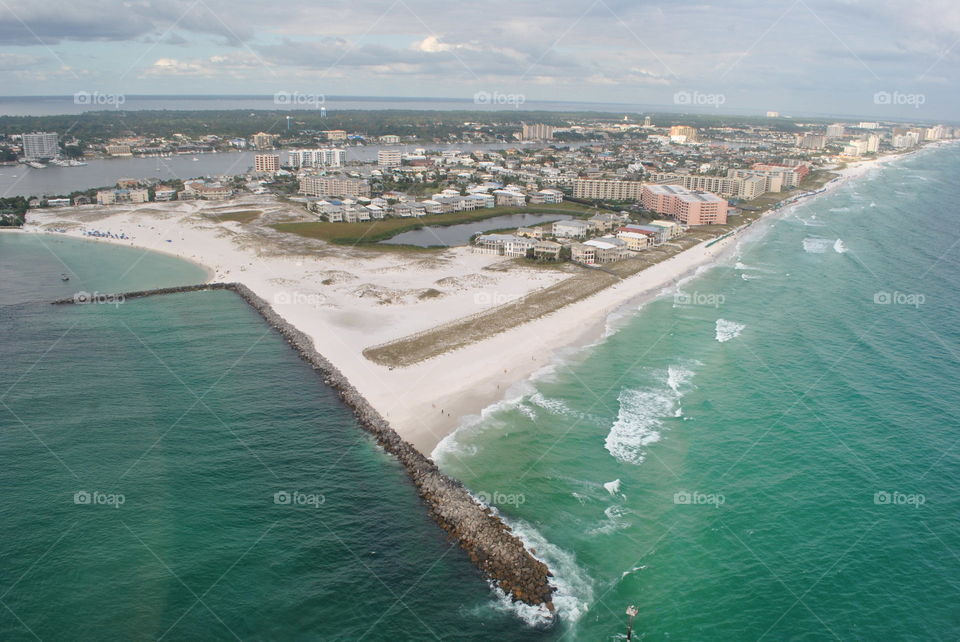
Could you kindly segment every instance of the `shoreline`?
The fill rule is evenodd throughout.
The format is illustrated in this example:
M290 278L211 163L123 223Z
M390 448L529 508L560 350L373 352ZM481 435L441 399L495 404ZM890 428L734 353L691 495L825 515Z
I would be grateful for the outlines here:
M244 229L236 223L176 228L176 242L169 246L161 235L148 240L90 239L69 231L68 235L164 253L202 266L216 280L240 282L273 305L280 317L312 338L316 350L330 360L402 437L425 454L432 454L439 444L460 428L471 423L489 407L506 400L517 386L545 367L555 365L558 352L578 351L602 339L611 316L631 308L640 308L700 269L724 259L740 242L746 232L813 199L824 196L877 167L947 143L934 143L918 150L857 162L837 171L839 178L824 185L825 190L779 209L771 209L722 238L705 241L570 305L472 344L405 367L387 368L360 356L366 348L469 315L477 309L476 297L502 295L501 287L534 291L563 273L521 271L520 279L514 274L487 288L464 288L457 301L417 302L403 306L367 303L368 294L359 287L334 297L316 282L337 269L357 272L356 261L311 256L308 251L279 256L239 247ZM480 270L457 278L476 277L495 262L462 248L438 254L433 260L451 260L461 271ZM397 270L398 261L415 266L416 258L377 257L366 261L374 265L364 277L388 281L382 274ZM125 218L109 216L97 219L96 225L116 227L118 223L145 228L133 212ZM54 221L30 222L23 233L45 233L41 226ZM202 204L179 204L187 215L202 213ZM144 221L155 225L171 221L155 217ZM307 269L319 267L331 268L321 273Z

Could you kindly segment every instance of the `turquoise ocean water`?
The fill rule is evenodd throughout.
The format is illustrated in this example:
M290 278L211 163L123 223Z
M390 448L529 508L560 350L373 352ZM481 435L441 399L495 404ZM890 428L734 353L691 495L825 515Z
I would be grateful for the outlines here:
M556 572L561 623L544 629L534 614L496 601L465 557L429 519L399 467L370 443L319 378L244 304L229 292L194 293L108 305L51 307L42 302L81 290L99 292L200 281L199 269L170 258L69 240L0 234L0 311L5 335L0 347L0 639L40 639L623 640L626 605L637 605L636 632L649 640L957 639L960 634L960 489L958 237L960 150L946 148L909 157L752 231L737 254L645 307L616 314L606 339L566 357L440 445L439 464L495 505ZM77 276L64 284L65 263Z

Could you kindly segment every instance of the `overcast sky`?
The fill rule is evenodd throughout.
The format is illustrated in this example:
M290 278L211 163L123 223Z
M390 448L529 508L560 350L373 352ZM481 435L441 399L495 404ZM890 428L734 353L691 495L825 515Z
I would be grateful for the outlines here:
M777 110L786 114L827 113L951 120L957 117L960 46L960 0L725 0L721 2L595 0L489 0L469 3L446 0L178 0L0 0L0 75L4 95L58 95L83 91L130 94L271 94L282 91L306 94L450 97L471 99L479 92L500 96L522 95L527 100L594 101L652 104L719 104L721 110Z

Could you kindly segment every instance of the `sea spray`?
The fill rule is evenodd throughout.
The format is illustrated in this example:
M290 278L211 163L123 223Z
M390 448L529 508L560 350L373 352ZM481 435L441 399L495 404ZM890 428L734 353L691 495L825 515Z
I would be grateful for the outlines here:
M643 388L622 390L618 397L619 406L618 415L603 444L608 452L621 462L639 465L645 460L648 446L660 440L664 419L676 416L680 398L685 394L683 388L694 375L693 371L680 366L669 366L658 378L661 384Z
M724 319L717 319L715 326L715 337L718 342L723 343L735 338L747 327L743 324Z

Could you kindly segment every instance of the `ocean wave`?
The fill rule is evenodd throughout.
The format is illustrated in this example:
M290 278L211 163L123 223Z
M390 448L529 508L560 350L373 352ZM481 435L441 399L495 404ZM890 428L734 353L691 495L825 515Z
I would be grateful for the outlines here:
M719 319L716 321L715 332L716 340L722 343L738 337L746 326L736 322L723 319Z
M618 477L618 479L603 484L604 487L611 496L617 496L620 494L621 486L621 481Z
M848 251L845 245L841 239L837 239L833 246L834 252L841 254L845 253Z
M763 278L763 277L756 275L740 274L742 280L758 280Z
M629 570L621 573L621 580L634 573L638 571L646 569L647 567L645 564L640 566L633 567Z
M624 518L633 511L618 505L607 506L604 512L605 519L597 526L588 530L587 534L591 536L604 535L629 528L633 523Z
M548 398L538 391L534 393L527 398L528 402L538 407L546 410L554 414L565 416L574 416L577 414L567 403L560 399L552 398Z
M660 440L664 418L675 417L679 400L685 392L685 388L695 374L691 369L681 366L669 366L660 377L663 387L653 387L641 389L624 389L618 397L619 405L618 416L605 439L604 446L618 461L640 465L645 459L647 446Z
M814 237L808 237L803 239L803 250L808 253L820 254L825 253L827 249L833 242L832 240L824 238Z
M548 566L553 574L551 584L555 589L553 600L557 616L568 622L576 622L587 612L593 599L593 586L586 572L577 565L575 556L548 541L542 534L529 524L521 520L503 519L533 554ZM531 627L545 627L553 624L555 617L544 607L536 607L514 601L500 589L491 583L496 598L493 605L496 610L513 613Z
M831 208L828 210L831 212L849 212L851 208L844 206L841 207Z
M672 414L675 402L674 396L669 391L647 390L625 390L619 395L620 408L617 419L605 439L605 448L618 460L625 463L641 464L645 459L647 446L660 440L661 436L659 430L662 426L661 418Z

